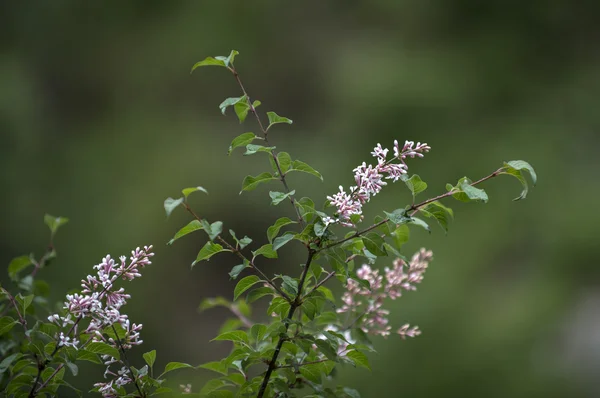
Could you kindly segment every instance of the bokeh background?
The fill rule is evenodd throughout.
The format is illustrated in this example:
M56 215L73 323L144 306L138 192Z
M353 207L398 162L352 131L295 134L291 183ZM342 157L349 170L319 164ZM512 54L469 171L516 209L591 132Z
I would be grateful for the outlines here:
M368 159L375 143L391 146L393 139L427 142L434 148L425 159L411 161L410 168L428 182L430 197L444 191L444 185L466 175L476 180L494 170L505 160L526 159L538 170L539 184L525 201L513 202L521 186L508 176L484 184L492 200L487 204L452 203L457 217L447 236L438 228L431 235L415 230L406 254L426 245L437 256L419 290L392 303L392 321L398 326L407 321L419 325L424 334L415 340L377 339L372 373L344 367L339 382L355 387L366 397L597 397L600 393L600 312L598 222L600 123L600 3L595 1L403 0L274 2L256 1L1 2L0 7L0 174L0 261L7 265L12 258L32 251L41 256L49 238L42 220L44 212L71 218L55 240L60 258L40 275L53 283L52 299L59 301L107 252L117 256L138 245L155 244L157 254L151 267L131 287L130 318L144 324L145 349L158 349L158 367L171 360L198 364L219 358L228 350L225 343L208 343L228 315L225 310L196 311L202 298L218 295L230 297L234 283L226 275L236 261L223 254L190 270L190 265L204 241L203 234L186 237L172 247L165 244L189 218L178 211L167 221L161 203L187 186L203 185L211 194L191 199L199 214L264 244L266 227L280 216L292 214L289 206L269 207L268 186L238 196L243 177L267 169L266 157L225 156L231 139L244 131L257 131L251 120L241 127L233 115L222 117L217 106L223 99L239 93L233 78L221 68L204 68L190 76L191 65L209 55L227 55L232 48L241 51L235 62L251 96L262 101L261 111L273 110L295 121L273 132L272 143L323 172L324 184L307 175L290 175L289 184L302 196L312 196L320 205L326 195L352 183L352 167ZM410 198L403 186L393 185L371 203L368 216L403 206ZM263 261L266 272L294 271L304 252L291 244L283 250L282 261ZM101 377L102 369L85 368L74 384L83 389ZM199 388L209 372L191 371L177 376ZM141 366L141 349L133 361Z

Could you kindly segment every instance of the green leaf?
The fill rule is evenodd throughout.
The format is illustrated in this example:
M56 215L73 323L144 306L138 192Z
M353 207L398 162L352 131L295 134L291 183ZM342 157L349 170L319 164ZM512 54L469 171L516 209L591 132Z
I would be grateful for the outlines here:
M1 336L7 333L17 324L18 324L18 321L8 316L3 316L5 317L0 318L0 336Z
M267 231L267 235L269 242L272 242L274 237L277 236L281 228L286 225L298 223L295 221L293 221L287 217L282 217L277 220L273 225L269 227Z
M431 233L431 230L428 224L424 221L420 219L412 216L409 222L411 224L419 226L423 228L427 231Z
M315 235L318 237L322 237L326 230L326 227L320 222L316 222L313 227Z
M223 333L211 340L212 341L231 341L237 343L241 343L248 344L249 340L246 332L241 330L236 330Z
M387 253L383 247L384 242L385 242L383 238L376 233L370 232L365 235L362 238L365 248L375 255L378 256L387 256Z
M406 210L404 209L397 209L390 213L389 213L385 211L384 212L389 219L389 220L395 224L400 225L408 223L410 221L411 217L406 214Z
M292 164L292 168L288 171L297 171L307 173L315 176L321 180L323 182L323 178L321 174L313 168L307 164L303 162L298 160L294 160Z
M257 138L255 134L251 132L247 132L242 134L237 137L232 141L228 151L228 155L230 155L232 151L236 148L241 147L245 147L253 142L253 140Z
M246 146L246 151L243 155L245 156L252 155L258 152L264 152L269 153L273 150L277 148L275 147L266 147L261 145L249 144L247 145Z
M267 114L269 121L269 125L267 128L268 131L270 129L272 125L280 123L284 123L291 124L293 123L293 121L285 117L280 116L278 115L274 112L267 112Z
M246 96L246 101L240 101L234 104L234 110L240 122L240 123L244 122L247 115L251 108Z
M283 297L274 297L268 309L267 310L267 314L270 315L273 313L277 314L281 319L285 318L289 313L290 305Z
M246 263L245 263L238 265L234 266L230 272L229 273L231 279L233 280L237 279L237 278L241 272L245 269L249 267L250 266Z
M356 365L360 367L364 367L370 370L371 370L368 359L365 354L355 350L348 351L345 355L352 360L355 364Z
M294 234L289 233L282 236L278 237L274 239L272 247L274 251L276 251L294 238Z
M182 192L186 200L187 200L187 197L192 193L198 191L205 192L203 193L208 194L208 191L204 188L200 186L196 186L198 187L192 187L183 189Z
M251 303L261 298L269 295L273 295L274 293L273 289L269 287L261 287L253 290L247 295L246 299L248 303Z
M488 197L485 191L469 184L471 183L463 180L460 184L459 188L467 195L469 199L478 201L482 201L487 204Z
M22 315L24 316L27 309L31 304L33 302L34 296L35 295L31 295L23 296L20 292L16 297L15 295L15 299L20 305L20 310Z
M196 68L206 66L215 66L228 67L233 64L235 56L239 54L239 52L233 49L228 57L220 56L212 57L208 57L203 60L196 63L192 68L190 73L192 73Z
M536 185L537 181L537 175L535 171L531 165L528 162L520 160L512 160L514 161L505 162L505 165L520 171L523 170L527 170L529 173L531 177L534 186Z
M404 224L405 225L399 225L392 233L392 238L397 248L400 249L404 243L405 243L409 240L410 234L408 226Z
M220 221L213 222L213 223L209 225L205 220L202 220L202 225L204 229L208 235L211 241L212 241L216 238L222 233L223 227L223 223Z
M245 237L241 239L238 239L234 231L230 229L229 231L232 237L233 237L240 249L242 249L251 243L252 243L252 239L247 236L243 236Z
M198 366L198 368L200 368L210 370L221 374L227 376L228 374L227 368L227 364L221 361L212 361L214 362L209 362Z
M298 291L298 281L291 277L283 274L282 278L283 282L282 285L282 289L285 291L294 295L297 295Z
M271 203L273 205L277 205L282 202L282 201L295 194L295 190L289 191L291 192L286 193L270 191L269 194L272 200Z
M308 380L314 383L321 384L321 372L320 367L314 365L316 365L317 364L313 364L309 365L305 365L300 367L300 371L301 375L305 377Z
M47 213L44 217L44 221L45 223L49 228L51 232L51 236L53 237L58 229L69 221L69 219L64 217L55 217L48 214Z
M169 362L165 367L165 369L161 375L157 378L159 379L167 373L172 371L175 370L183 368L194 368L193 366L186 363L176 362Z
M240 97L231 97L224 100L219 106L220 109L222 114L225 115L226 109L230 106L234 106L238 103L247 103L247 97L244 95Z
M530 174L534 185L534 187L537 181L537 176L535 172L531 166L527 162L523 161L512 161L506 162L504 164L506 170L500 174L510 175L516 178L522 183L523 189L521 193L518 197L512 200L518 200L525 199L527 195L529 189L527 181L524 177L521 170L527 170Z
M244 191L250 191L255 189L259 184L270 181L276 179L273 175L267 172L265 172L255 177L249 175L244 178L242 185L242 190L240 194Z
M336 361L338 356L335 349L332 346L330 342L322 339L321 339L314 340L319 352L323 354L329 359L333 361Z
M250 275L241 279L237 284L234 290L234 297L233 299L234 301L238 299L238 297L250 288L257 283L261 282L261 280L258 276L254 275Z
M164 207L167 217L169 217L173 210L177 207L184 202L185 199L182 197L183 198L174 199L170 197L164 201Z
M450 208L445 206L438 201L430 203L423 208L418 210L427 217L429 218L434 217L439 224L447 233L448 229L448 225L450 221L453 217L453 212Z
M292 165L292 160L288 152L280 152L277 156L277 158L279 165L281 169L281 172L285 174L290 168Z
M203 387L200 392L200 396L204 397L213 398L226 398L233 397L232 391L217 391L220 389L229 386L233 385L227 381L218 379L214 379L207 382ZM224 393L225 395L219 394ZM226 394L229 393L229 395Z
M176 241L176 240L190 233L200 229L203 229L202 224L197 220L193 220L177 232L171 240L166 244L171 245Z
M254 257L261 255L267 258L276 258L278 257L277 252L273 249L273 245L271 244L266 244L262 246L257 250L252 252Z
M143 358L150 368L152 368L154 363L155 363L156 357L156 350L152 350L143 354Z
M98 356L98 354L93 353L86 350L80 349L77 353L77 360L86 361L91 362L97 364L101 364L103 363Z
M10 263L8 267L8 274L11 280L15 280L18 273L33 263L31 255L25 255L18 257L14 258Z
M414 175L407 179L403 179L403 180L412 193L413 198L417 196L420 192L422 192L427 189L427 184L423 181L421 179L418 175L414 174Z
M219 244L209 241L204 246L199 252L196 259L192 264L192 267L199 262L203 260L207 260L214 255L220 252L227 251L231 251L224 248Z
M93 342L86 345L85 350L92 353L97 354L104 355L108 355L114 358L119 359L120 355L118 350L110 345L102 342Z
M222 297L214 297L210 298L207 298L201 301L201 302L198 309L200 311L204 311L218 306L222 306L228 308L230 307L232 303L224 298Z
M255 324L251 327L250 331L250 335L251 339L257 342L261 342L265 336L267 331L267 326L262 324Z

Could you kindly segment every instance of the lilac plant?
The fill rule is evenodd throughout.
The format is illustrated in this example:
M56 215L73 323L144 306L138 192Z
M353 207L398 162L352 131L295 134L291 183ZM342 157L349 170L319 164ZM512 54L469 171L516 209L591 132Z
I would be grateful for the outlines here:
M350 386L334 386L335 369L351 366L370 369L367 353L375 351L378 339L417 337L422 331L412 324L390 324L391 302L416 289L433 258L432 252L423 248L407 258L404 247L412 228L430 229L428 221L435 221L446 231L455 213L440 201L449 197L464 202L487 202L489 196L478 185L499 175L511 175L521 182L523 190L516 200L526 198L529 186L524 174L528 173L535 185L536 171L525 161L511 161L476 182L463 176L456 184L447 184L445 193L417 202L417 198L428 186L413 170L415 158L424 158L431 148L428 144L406 140L394 141L391 150L378 143L371 152L372 158L354 168L354 185L317 200L297 196L286 179L290 173L304 173L323 180L320 171L270 144L272 135L281 124L292 124L292 120L269 110L265 119L256 109L262 104L249 96L234 65L237 50L227 56L209 57L193 65L192 71L205 66L219 66L232 74L242 95L225 99L219 107L223 115L231 107L242 124L250 114L255 120L258 133L246 132L232 139L228 154L245 147L244 156L266 156L270 170L243 178L241 194L274 181L281 187L268 193L271 206L289 202L291 216L274 217L264 239L224 231L223 221L208 221L208 215L197 213L187 200L191 194L208 191L200 186L183 189L180 198L166 198L164 206L167 216L180 207L192 218L167 244L200 230L207 236L191 267L226 252L240 261L228 274L236 283L231 299L220 297L204 299L201 308L225 307L232 315L213 340L231 345L228 356L195 367L218 374L201 388L189 383L179 385L179 394L197 394L204 397L360 397L359 392ZM167 386L166 373L193 365L177 362L168 363L160 375L154 376L155 350L148 351L137 359L129 349L142 344L143 325L133 322L124 310L131 297L126 285L138 279L154 254L152 245L134 249L129 257L104 257L81 282L81 289L66 295L66 300L54 311L48 306L48 285L36 277L56 256L53 239L59 227L69 221L63 217L44 217L51 232L49 250L37 261L33 255L17 257L7 269L17 293L0 286L0 387L5 396L24 397L58 396L67 387L82 395L65 377L78 375L78 362L87 361L104 368L104 376L87 390L103 397L143 397L176 392ZM382 212L365 226L364 207L390 183L399 182L410 190L413 199L402 208ZM269 275L262 270L265 263L277 259L281 250L300 250L306 254L298 275ZM253 315L251 308L259 299L266 310L262 316Z
M476 181L463 177L455 184L447 184L445 193L420 202L415 198L428 187L418 175L409 173L410 159L423 157L432 149L428 144L406 140L403 145L395 140L391 151L378 144L371 153L375 160L372 165L364 162L354 169L354 185L319 200L296 196L296 190L290 188L287 175L302 171L323 180L321 172L271 145L271 138L278 124L292 124L292 120L271 111L266 112L267 124L257 110L261 102L250 97L234 64L238 51L233 51L227 56L208 57L193 66L192 71L205 66L221 67L230 72L240 88L240 96L225 99L219 107L223 115L231 107L242 124L250 113L254 119L259 133L246 132L233 139L229 148L229 155L237 148L245 148L244 156L266 156L271 170L243 178L241 194L277 180L282 189L269 191L271 205L289 202L295 217L280 216L267 230L266 239L240 237L232 230L225 234L222 221L209 222L206 215L196 213L188 202L188 196L195 191L207 192L203 187L185 188L181 198L168 198L164 204L167 216L177 207L185 209L192 218L169 243L195 231L203 230L209 236L191 266L225 252L235 255L241 262L228 273L232 279L239 279L243 273L249 273L238 281L231 300L222 297L206 300L201 307L226 306L237 318L228 322L214 341L230 341L233 347L227 357L199 366L220 374L200 390L201 395L225 397L292 397L300 395L311 397L357 397L359 392L347 386L327 387L322 381L332 378L335 367L354 366L370 368L366 353L374 350L373 337L386 337L394 333L402 338L419 336L421 330L408 324L395 328L389 324L387 301L399 298L403 292L415 290L432 259L432 252L422 248L409 259L405 257L403 247L409 236L409 227L431 229L425 219L435 220L446 231L454 212L439 201L450 196L464 202L488 200L487 193L476 185L502 174L510 175L522 182L523 190L518 199L525 198L529 188L523 174L527 171L535 184L536 174L532 167L525 161L509 161L488 176ZM403 182L411 192L414 200L404 207L377 216L372 224L362 229L358 227L364 220L363 209L389 182ZM293 250L292 242L307 254L298 275L268 275L261 269L264 263L277 258L280 250ZM265 316L252 318L249 306L258 300L263 300L267 310ZM326 285L336 279L344 290L340 301Z

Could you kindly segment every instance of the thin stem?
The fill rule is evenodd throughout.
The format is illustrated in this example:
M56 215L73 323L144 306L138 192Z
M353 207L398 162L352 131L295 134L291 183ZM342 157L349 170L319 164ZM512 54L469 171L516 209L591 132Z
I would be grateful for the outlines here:
M48 378L48 379L41 384L37 390L35 387L39 381L40 375L42 374L38 374L38 377L32 388L30 392L29 397L34 397L36 396L38 391L40 391L48 385L48 384L57 374L64 366L64 364L60 364L55 370Z
M272 373L276 368L277 366L276 362L280 353L283 344L287 339L287 332L289 328L289 321L292 319L297 308L301 306L302 302L301 301L302 290L308 274L315 251L311 249L309 249L307 261L302 272L298 286L298 291L293 302L291 302L290 308L286 319L288 322L285 322L285 333L280 336L272 357L270 361L261 386L257 396L257 398L262 398L265 392Z
M243 93L246 98L247 103L252 113L254 114L263 135L264 140L268 145L268 127L265 129L259 116L244 86L238 73L235 68L231 65L230 70L234 76ZM275 151L271 149L270 153L279 174L282 183L288 195L291 191L286 180ZM295 199L292 194L287 196L295 210L299 222L302 228L306 227L304 221L296 205Z
M254 269L264 280L280 294L286 301L291 302L291 298L282 290L265 274L250 260L245 256L236 248L224 239L219 235L216 239L221 243L226 246L229 250L240 258L248 263L250 267ZM183 202L182 205L196 220L200 221L202 220L191 208L187 203Z
M309 296L330 279L334 276L335 276L335 271L332 271L322 280L313 287L308 293L304 295L304 297L308 297Z
M126 354L125 348L124 348L116 330L113 323L111 327L115 335L115 340L117 343L122 354L121 362L126 366L131 375L133 381L141 397L145 397L145 395L142 391L137 381L134 373L131 366Z

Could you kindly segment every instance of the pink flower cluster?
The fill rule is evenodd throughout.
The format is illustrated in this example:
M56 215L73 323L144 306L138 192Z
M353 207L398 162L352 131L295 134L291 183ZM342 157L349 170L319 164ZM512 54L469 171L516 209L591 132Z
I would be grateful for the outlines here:
M131 296L122 288L117 289L114 284L120 279L130 281L141 276L140 270L151 263L150 259L154 254L151 246L146 246L142 249L138 248L132 251L128 262L126 256L121 256L118 263L108 255L104 258L100 264L93 266L97 271L96 275L88 275L86 279L82 281L82 291L71 295L67 295L64 305L66 312L64 316L57 314L52 315L47 319L62 328L70 327L67 332L61 331L57 337L58 347L65 346L80 349L93 342L102 342L110 345L120 351L142 343L140 336L141 324L130 323L127 315L120 312L121 308ZM109 355L103 355L102 359L107 367L104 376L113 376L111 381L104 383L98 383L94 385L104 397L111 397L116 396L116 389L132 382L128 369L125 365L115 373L110 368L111 364L119 363L123 364L120 360ZM124 336L117 341L105 333L106 328L114 326L118 324L124 332ZM90 335L86 343L81 344L77 336ZM81 324L83 320L90 320L86 327Z
M369 282L370 288L365 287L355 280L348 278L346 290L342 297L343 306L338 309L337 313L347 313L360 318L357 325L365 332L386 337L390 335L392 328L388 323L389 310L383 308L384 300L388 298L394 300L402 295L402 290L412 291L417 289L415 285L421 282L429 263L433 257L433 252L421 248L412 258L408 264L403 259L396 259L393 263L393 268L385 268L385 277L376 270L365 264L356 272L358 278ZM417 327L406 324L396 331L402 338L418 336L421 332Z
M431 149L426 143L407 141L401 149L395 139L393 150L394 155L391 159L387 159L389 150L378 144L371 153L377 160L377 166L368 165L364 162L354 169L356 186L350 187L350 193L346 193L343 187L339 186L340 192L326 198L337 208L335 217L324 217L323 222L327 226L333 223L338 223L342 225L351 227L355 225L351 220L351 216L359 214L362 221L362 206L378 193L387 183L384 179L390 179L395 182L407 173L407 166L404 160L408 157L421 157ZM393 163L397 160L401 163Z

